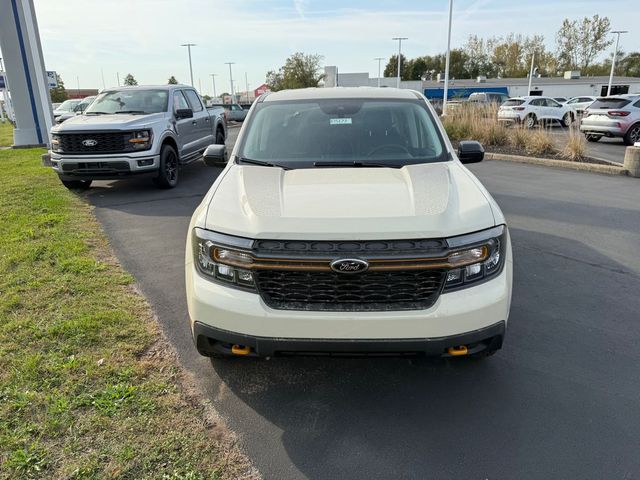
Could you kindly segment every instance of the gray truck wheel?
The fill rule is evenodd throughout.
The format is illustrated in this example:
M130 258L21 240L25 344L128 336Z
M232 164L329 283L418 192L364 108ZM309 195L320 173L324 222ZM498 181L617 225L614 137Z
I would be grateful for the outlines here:
M156 186L166 189L173 188L177 185L178 181L179 166L178 161L178 156L174 148L169 145L164 145L161 150L160 157L160 162L158 174L153 180Z
M61 180L62 184L67 188L71 190L85 190L90 188L92 180Z
M215 142L216 144L223 145L225 144L225 140L224 133L220 130L218 129L216 133L216 137Z

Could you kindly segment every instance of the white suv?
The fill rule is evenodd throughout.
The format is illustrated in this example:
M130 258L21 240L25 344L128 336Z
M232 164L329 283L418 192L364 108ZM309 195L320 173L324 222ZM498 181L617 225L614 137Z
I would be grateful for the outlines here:
M442 356L487 356L502 346L510 308L512 285L512 254L509 234L502 211L476 177L462 164L481 161L485 153L478 142L462 142L456 154L430 104L420 93L407 90L364 88L324 88L283 91L260 96L250 111L227 164L193 215L188 233L185 267L188 308L195 346L202 355L214 357L259 356L299 353L377 354L402 353ZM212 144L204 154L206 165L225 166L225 146Z
M498 120L502 121L522 123L528 128L533 128L539 123L545 123L553 121L558 121L565 127L570 125L576 119L576 113L572 110L570 106L558 102L552 98L539 96L527 96L525 97L515 97L508 100L501 105L498 111Z

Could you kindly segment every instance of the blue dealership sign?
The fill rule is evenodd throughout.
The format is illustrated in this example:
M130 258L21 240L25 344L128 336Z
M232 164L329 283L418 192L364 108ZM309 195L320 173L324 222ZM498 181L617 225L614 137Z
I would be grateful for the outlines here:
M468 98L473 93L484 93L484 92L508 94L508 87L462 87L458 88L448 88L448 99L455 99ZM424 95L429 99L443 99L444 95L444 88L424 88Z

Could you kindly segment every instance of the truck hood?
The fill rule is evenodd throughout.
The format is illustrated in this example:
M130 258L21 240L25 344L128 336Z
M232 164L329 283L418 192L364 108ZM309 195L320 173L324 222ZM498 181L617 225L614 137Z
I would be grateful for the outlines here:
M232 165L222 174L209 203L204 220L205 229L251 238L336 240L349 239L388 239L441 237L469 233L494 226L495 222L488 195L469 171L456 161L406 166L400 169L382 168L332 168L287 170L271 167Z
M145 128L164 117L164 113L156 113L145 115L123 114L93 115L76 115L61 124L53 129L53 133L63 133L66 131L75 131L109 129L126 130L134 128Z

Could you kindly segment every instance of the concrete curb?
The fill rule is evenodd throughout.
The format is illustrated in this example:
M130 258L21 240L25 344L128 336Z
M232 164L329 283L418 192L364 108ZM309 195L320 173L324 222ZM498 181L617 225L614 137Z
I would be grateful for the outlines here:
M563 168L613 175L628 175L627 170L621 166L596 164L583 162L577 162L562 160L548 159L515 155L487 152L484 159L491 160L508 161L522 163L546 166L550 167Z

